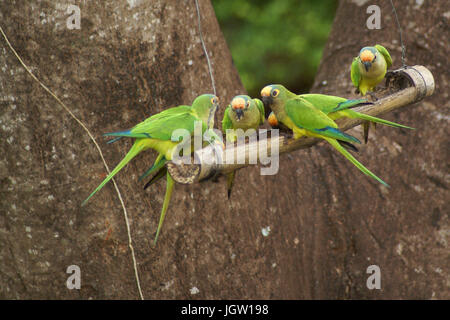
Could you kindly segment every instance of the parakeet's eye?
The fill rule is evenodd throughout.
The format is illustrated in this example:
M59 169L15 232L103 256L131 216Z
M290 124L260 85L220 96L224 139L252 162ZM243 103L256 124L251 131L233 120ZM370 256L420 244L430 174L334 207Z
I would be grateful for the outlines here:
M250 105L250 101L247 101L246 104L247 109Z
M279 94L280 90L278 89L273 89L271 93L272 97L277 97Z
M215 97L211 99L211 103L214 104L218 104L218 100L219 101L217 97Z

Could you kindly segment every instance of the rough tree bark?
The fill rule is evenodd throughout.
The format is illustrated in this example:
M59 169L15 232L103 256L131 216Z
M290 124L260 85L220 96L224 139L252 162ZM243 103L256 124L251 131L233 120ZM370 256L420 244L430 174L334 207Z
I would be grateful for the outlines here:
M434 75L436 86L434 95L415 105L386 116L385 118L415 127L415 131L396 130L392 128L378 126L367 145L362 148L358 158L381 177L385 177L392 188L388 190L374 184L363 177L346 162L325 146L311 150L311 158L334 164L320 167L323 174L320 183L323 193L317 197L316 205L325 204L315 216L316 235L320 253L314 265L318 271L313 272L320 284L310 288L311 297L354 298L400 298L425 299L450 297L449 258L449 197L448 186L449 132L448 119L449 111L448 93L449 71L448 48L450 9L447 1L428 1L394 0L403 32L403 40L406 46L406 65L425 65ZM388 48L394 60L393 69L402 67L398 31L389 1L346 0L340 2L312 91L347 96L353 94L348 68L344 69L363 46L379 43ZM365 280L368 276L365 269L372 264L379 265L382 276L382 290L367 290ZM381 30L370 30L366 29L367 7L374 4L381 8ZM303 241L304 246L313 246Z
M442 0L416 8L413 1L396 1L408 48L408 63L426 65L435 74L437 86L436 95L413 107L386 117L418 128L415 132L379 127L371 134L370 143L362 147L358 158L393 187L389 191L372 182L324 144L281 157L280 172L275 176L260 176L257 166L238 171L232 199L227 201L224 179L191 186L177 185L158 244L154 249L151 244L157 224L165 187L163 182L144 192L136 178L151 164L155 154L147 151L119 173L116 179L127 207L143 294L146 299L249 298L448 298L448 139L448 73L440 70L448 70L448 9ZM24 70L1 39L0 75L0 147L0 298L101 299L139 299L137 290L122 209L112 184L108 185L82 209L79 204L103 178L105 170L95 147L81 128ZM111 168L121 159L131 145L128 140L108 146L101 133L129 127L166 107L189 102L199 94L212 91L206 62L199 38L194 1L110 1L73 1L81 8L81 30L66 29L67 2L1 2L0 22L11 42L36 75L52 89L94 133ZM368 31L365 27L366 1L341 1L313 91L350 95L349 63L363 44L381 43L392 50L396 67L400 65L397 36L389 7L382 1L382 30ZM222 107L216 119L221 119L223 108L231 97L244 91L219 28L209 1L200 1L204 38L209 51ZM380 265L382 275L382 290L368 290L366 268L372 264ZM81 290L68 290L66 268L75 264L82 270ZM265 237L260 230L270 226L270 233Z

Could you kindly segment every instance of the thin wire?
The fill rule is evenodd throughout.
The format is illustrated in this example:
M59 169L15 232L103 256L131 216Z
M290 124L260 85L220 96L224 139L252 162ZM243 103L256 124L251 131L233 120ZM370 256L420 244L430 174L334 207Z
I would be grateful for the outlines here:
M214 78L211 64L209 56L203 39L201 23L201 16L199 7L198 0L195 0L196 7L198 19L198 25L200 38L207 62L210 76L213 90L214 95L216 95L216 90Z
M393 11L397 25L399 33L401 47L402 49L402 54L401 58L403 66L403 67L407 67L405 60L406 60L406 49L403 42L402 35L402 29L400 25L396 10L396 9L393 3L393 0L390 0L390 1Z
M209 56L203 39L201 23L201 16L199 7L198 0L195 0L196 7L198 19L198 24L199 34L202 45L203 50L207 61L209 74L211 79L212 86L214 95L217 96L214 78L211 64ZM212 128L212 124L215 116L216 107L210 110L208 118L207 123L208 128Z
M31 70L23 61L9 41L1 26L0 27L0 31L8 46L20 63L35 81L37 81L41 87L55 99L70 115L86 132L90 138L93 142L99 153L103 163L109 175L110 174L110 170L105 160L102 152L100 147L91 133L81 120L79 120L63 102L44 84L35 76ZM144 300L143 294L141 289L136 259L132 242L130 227L126 208L117 184L113 178L112 181L115 188L119 199L123 209L128 235L128 244L131 252L136 281L139 293L141 299Z

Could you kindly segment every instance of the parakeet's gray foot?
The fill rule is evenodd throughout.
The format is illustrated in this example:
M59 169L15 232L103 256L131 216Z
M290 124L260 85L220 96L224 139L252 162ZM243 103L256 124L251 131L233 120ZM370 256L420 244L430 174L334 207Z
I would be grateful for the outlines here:
M368 140L369 133L370 123L369 121L364 121L362 124L363 128L363 132L365 144L367 144Z
M370 96L374 101L377 101L378 99L375 94L376 93L372 92L369 91L365 93Z

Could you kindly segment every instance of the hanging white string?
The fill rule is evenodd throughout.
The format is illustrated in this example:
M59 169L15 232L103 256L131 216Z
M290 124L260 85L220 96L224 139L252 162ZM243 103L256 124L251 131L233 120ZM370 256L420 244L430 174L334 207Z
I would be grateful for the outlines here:
M406 49L403 42L402 33L402 29L400 25L396 10L395 6L394 5L393 0L390 0L390 1L393 11L397 25L397 26L399 33L400 43L402 51L402 55L401 58L403 67L407 67L405 60L406 58Z
M0 31L8 46L23 67L35 81L61 105L69 114L86 132L90 138L93 142L96 148L100 155L101 159L108 174L110 174L110 170L105 160L102 152L100 147L95 139L89 130L82 121L78 119L64 103L44 84L36 77L28 66L23 61L9 41L1 26L0 27ZM123 209L124 217L126 225L128 237L128 245L130 249L133 262L133 266L138 290L141 299L144 300L143 294L141 289L134 249L132 243L131 233L130 228L127 212L124 202L117 184L113 178L112 181Z
M201 20L201 16L199 7L198 0L195 0L196 7L198 19L198 25L200 38L204 53L207 61L209 73L211 80L214 95L216 95L216 90L214 78L211 64L210 60L203 37L202 33Z

